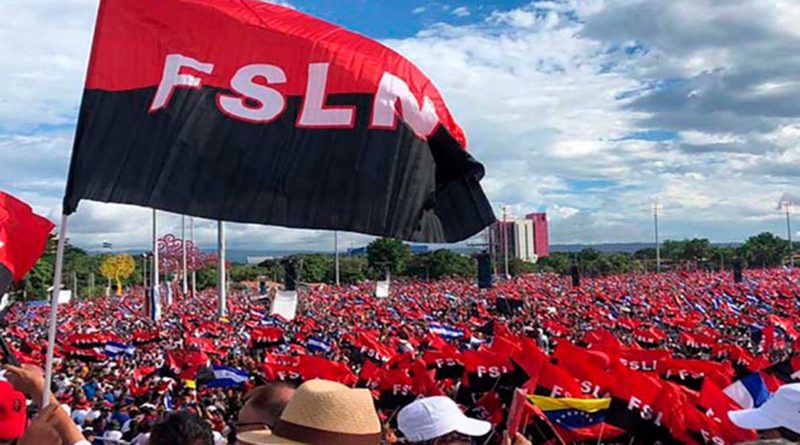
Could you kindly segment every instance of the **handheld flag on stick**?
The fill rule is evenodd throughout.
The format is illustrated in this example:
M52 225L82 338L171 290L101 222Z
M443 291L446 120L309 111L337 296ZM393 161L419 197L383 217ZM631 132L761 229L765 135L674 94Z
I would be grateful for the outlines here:
M466 152L467 140L434 84L411 62L377 42L289 8L254 0L136 0L101 0L64 203L65 214L72 214L82 199L140 205L213 220L350 231L424 242L455 242L471 237L496 219L479 183L485 169Z

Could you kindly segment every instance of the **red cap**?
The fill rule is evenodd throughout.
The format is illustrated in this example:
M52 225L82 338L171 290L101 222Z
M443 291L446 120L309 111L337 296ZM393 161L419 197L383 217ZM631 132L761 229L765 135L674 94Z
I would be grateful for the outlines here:
M0 381L0 440L12 440L20 438L24 433L27 423L27 417L26 400L25 395L17 391L6 381Z

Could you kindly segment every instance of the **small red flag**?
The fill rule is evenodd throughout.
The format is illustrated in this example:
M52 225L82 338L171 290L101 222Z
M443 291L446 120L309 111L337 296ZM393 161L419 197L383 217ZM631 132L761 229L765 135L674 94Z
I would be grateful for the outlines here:
M45 218L35 214L30 206L12 196L0 191L0 295L4 292L11 281L19 281L31 270L41 256L45 249L48 235L54 228L54 224Z

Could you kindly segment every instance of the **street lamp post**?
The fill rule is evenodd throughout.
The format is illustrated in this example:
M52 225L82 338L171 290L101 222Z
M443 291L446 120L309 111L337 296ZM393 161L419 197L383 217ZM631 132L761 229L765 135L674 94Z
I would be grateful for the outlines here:
M509 257L508 253L509 248L508 243L508 209L505 205L502 207L503 215L503 228L502 232L503 238L504 264L505 279L509 279Z
M790 263L792 267L794 266L793 253L793 244L791 230L791 213L793 205L792 201L788 199L781 200L781 208L785 211L787 230L787 238L789 245L789 251Z

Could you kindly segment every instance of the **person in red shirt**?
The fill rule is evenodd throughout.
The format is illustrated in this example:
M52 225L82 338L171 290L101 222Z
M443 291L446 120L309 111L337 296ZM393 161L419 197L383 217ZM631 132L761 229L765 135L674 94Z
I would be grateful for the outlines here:
M12 443L23 435L27 425L26 398L24 394L15 390L12 385L5 381L0 381L0 444L4 445L8 443Z

